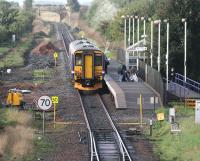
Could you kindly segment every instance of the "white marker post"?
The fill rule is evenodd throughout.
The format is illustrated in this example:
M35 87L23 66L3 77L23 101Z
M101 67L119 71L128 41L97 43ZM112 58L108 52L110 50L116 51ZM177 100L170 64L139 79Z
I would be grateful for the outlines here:
M52 104L51 98L48 96L42 96L38 99L37 103L38 107L42 110L43 110L43 135L45 132L45 111L49 110L51 108Z

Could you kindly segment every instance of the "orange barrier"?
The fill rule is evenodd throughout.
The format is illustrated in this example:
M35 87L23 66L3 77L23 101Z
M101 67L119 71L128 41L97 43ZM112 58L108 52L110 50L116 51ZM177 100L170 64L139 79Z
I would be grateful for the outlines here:
M185 99L185 105L192 108L195 108L196 104L196 99Z

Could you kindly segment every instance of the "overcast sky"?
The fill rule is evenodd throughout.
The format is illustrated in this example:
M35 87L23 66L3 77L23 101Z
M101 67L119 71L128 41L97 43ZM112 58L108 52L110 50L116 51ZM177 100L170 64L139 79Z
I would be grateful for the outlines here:
M53 0L33 0L33 2L38 3L39 2L46 3L50 2L49 3L54 4L57 3L55 4L61 3L62 4L66 4L67 0L55 0L57 1ZM80 4L90 4L92 1L93 0L78 0ZM24 0L7 0L10 1L14 1L19 2L20 6L22 5Z

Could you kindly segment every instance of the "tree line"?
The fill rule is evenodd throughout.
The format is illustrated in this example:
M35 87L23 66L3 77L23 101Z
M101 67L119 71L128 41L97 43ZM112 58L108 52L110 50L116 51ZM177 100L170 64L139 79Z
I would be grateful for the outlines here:
M165 68L166 40L166 25L163 21L164 19L168 19L170 25L169 46L169 66L174 68L176 72L183 74L184 60L184 23L181 22L182 18L186 18L187 24L187 63L186 61L188 70L187 75L191 78L200 81L199 67L200 57L200 44L200 1L196 0L139 0L130 0L123 4L117 0L110 0L116 3L119 2L121 7L118 13L112 21L106 21L100 22L99 27L99 31L105 36L107 40L112 41L123 41L123 34L124 22L121 17L123 15L136 15L142 17L151 18L155 20L162 19L161 26L161 69L164 74ZM154 25L154 62L156 62L157 50L157 41L158 30L156 26ZM148 36L147 40L150 41L150 22L147 21L147 25L146 32ZM140 33L143 33L143 24L140 20ZM128 24L127 26L127 32L128 30Z
M12 35L14 34L16 35L16 39L18 39L25 33L32 30L32 23L34 16L30 9L32 6L32 1L28 0L25 1L26 4L24 9L20 9L18 4L14 2L9 2L2 0L0 0L0 44L2 45L12 40Z

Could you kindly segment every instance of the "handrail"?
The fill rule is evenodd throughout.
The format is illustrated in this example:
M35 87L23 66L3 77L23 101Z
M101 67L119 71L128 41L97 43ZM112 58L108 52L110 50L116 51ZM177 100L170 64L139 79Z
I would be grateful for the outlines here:
M180 83L186 87L187 87L192 90L199 93L200 91L200 83L189 78L186 78L186 83L184 79L185 77L184 76L178 73L175 73L175 82L179 84L180 84Z
M123 161L125 161L125 157L124 152L125 150L125 153L127 156L129 160L130 161L132 161L132 158L131 158L129 153L120 135L117 129L110 116L107 110L106 109L106 108L99 95L97 96L101 99L99 99L101 103L108 118L111 124L111 125L116 133L119 141L120 143L120 149L123 155Z

